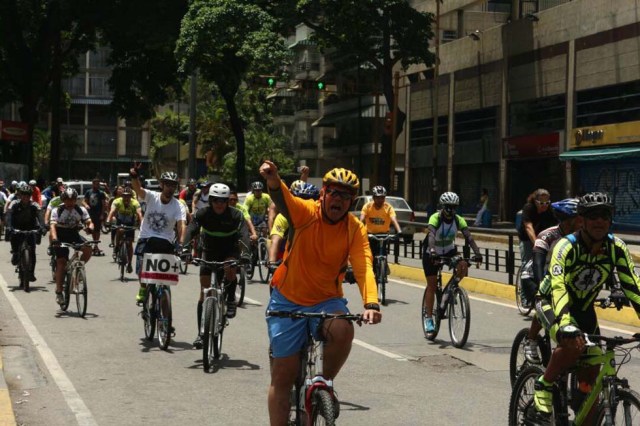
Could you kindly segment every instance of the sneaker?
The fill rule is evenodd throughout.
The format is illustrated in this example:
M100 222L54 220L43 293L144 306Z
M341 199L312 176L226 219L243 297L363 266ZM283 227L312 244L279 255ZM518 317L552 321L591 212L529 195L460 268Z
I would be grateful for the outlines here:
M424 322L424 326L427 333L431 333L435 332L435 324L432 317L425 317Z
M127 266L127 270L126 268L127 273L132 273L133 271L132 265L129 263Z
M60 305L63 305L64 303L64 298L63 293L56 293L56 303Z
M524 355L526 360L530 363L536 364L540 364L541 361L538 354L538 347L536 339L527 339L524 345Z
M140 286L139 291L136 297L136 302L138 303L143 303L146 295L146 288L141 287Z
M538 413L549 415L552 413L552 383L549 383L544 380L543 376L540 376L536 381L534 387L535 390L534 397L535 408Z
M203 343L201 335L198 335L194 341L193 343L193 347L196 349L202 349L203 345Z
M235 300L233 301L227 301L227 306L226 317L230 319L235 317L236 315L236 309L237 305Z

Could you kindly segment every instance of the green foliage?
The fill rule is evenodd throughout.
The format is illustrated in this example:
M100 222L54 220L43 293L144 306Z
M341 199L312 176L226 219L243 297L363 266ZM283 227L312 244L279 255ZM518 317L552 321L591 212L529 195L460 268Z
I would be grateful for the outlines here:
M184 115L177 114L171 111L167 111L154 117L150 122L151 140L149 156L152 163L152 167L154 171L161 170L160 163L160 153L162 148L168 145L177 144L184 141L189 128L188 117Z
M33 149L34 163L33 176L44 176L48 174L49 150L51 138L49 132L42 129L36 128L33 133Z
M266 128L259 125L253 125L246 130L247 152L247 156L245 168L245 172L247 176L256 176L259 168L265 158L276 162L281 170L294 170L294 161L291 154L285 151L286 138L282 135L275 135ZM223 180L228 181L236 181L236 153L234 151L227 154L224 158L224 163L222 171Z

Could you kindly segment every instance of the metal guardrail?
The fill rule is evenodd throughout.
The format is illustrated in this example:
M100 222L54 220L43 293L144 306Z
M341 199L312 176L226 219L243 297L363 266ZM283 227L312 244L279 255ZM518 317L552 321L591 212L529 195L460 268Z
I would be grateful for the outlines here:
M476 241L483 257L483 262L480 268L489 271L505 273L508 275L508 284L512 286L515 281L515 276L522 263L520 258L518 234L515 229L504 229L473 227L468 227L473 235L506 236L506 248L485 247L481 241ZM414 240L409 243L398 241L392 242L390 254L393 258L395 263L400 263L401 258L412 259L422 259L423 247L424 242ZM631 245L640 246L640 237L635 235L626 235L620 236L627 245ZM418 229L423 228L427 229L428 224L423 222L415 222L398 220L399 224L404 227L410 225ZM465 257L470 257L471 248L465 243L463 247L457 246L462 252Z

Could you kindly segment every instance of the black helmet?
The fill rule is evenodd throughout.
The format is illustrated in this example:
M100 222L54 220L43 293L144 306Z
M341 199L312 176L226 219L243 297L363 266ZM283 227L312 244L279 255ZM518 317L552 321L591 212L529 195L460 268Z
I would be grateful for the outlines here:
M63 201L69 199L77 199L78 194L76 190L72 188L66 188L61 194L60 196Z
M252 191L261 191L265 188L264 187L263 183L259 181L256 181L251 184Z
M607 209L612 215L614 209L612 201L608 195L608 194L601 192L591 192L586 194L579 198L577 209L579 215L583 215L589 211Z

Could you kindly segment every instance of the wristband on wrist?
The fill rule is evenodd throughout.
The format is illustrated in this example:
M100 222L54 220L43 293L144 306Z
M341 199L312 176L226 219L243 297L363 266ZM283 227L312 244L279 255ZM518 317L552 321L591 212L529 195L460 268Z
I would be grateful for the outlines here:
M365 310L374 310L379 312L380 311L380 307L379 304L375 303L368 303L364 305Z

